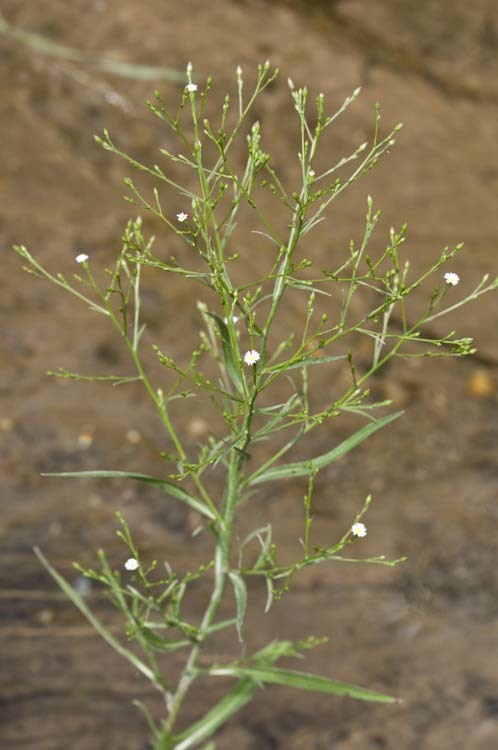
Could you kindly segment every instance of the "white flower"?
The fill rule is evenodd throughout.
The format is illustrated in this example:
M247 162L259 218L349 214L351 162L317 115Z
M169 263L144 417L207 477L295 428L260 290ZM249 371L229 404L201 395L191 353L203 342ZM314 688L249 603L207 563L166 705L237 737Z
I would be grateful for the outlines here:
M287 80L288 86L291 91L293 91L295 87L293 80L289 77Z
M359 522L357 522L353 524L351 528L351 532L354 536L359 537L365 537L367 535L367 531L366 527L363 523Z
M134 558L128 558L124 564L125 569L129 571L134 571L138 569L139 567L139 562Z
M231 318L232 322L235 324L239 321L239 317L235 315L232 315ZM225 316L224 321L225 324L229 323L228 322L228 320Z
M260 359L260 354L258 351L254 350L250 350L245 353L244 358L243 358L245 363L250 366L254 366Z
M448 272L444 274L444 279L447 285L454 286L458 285L460 278L457 273L452 272Z
M188 214L182 211L183 212L178 213L177 216L177 220L181 223L182 223L188 218Z
M197 91L198 89L198 88L197 84L191 82L186 85L186 89L189 93L193 93Z
M75 259L77 263L83 263L87 261L89 257L87 254L82 253L78 255L77 255Z

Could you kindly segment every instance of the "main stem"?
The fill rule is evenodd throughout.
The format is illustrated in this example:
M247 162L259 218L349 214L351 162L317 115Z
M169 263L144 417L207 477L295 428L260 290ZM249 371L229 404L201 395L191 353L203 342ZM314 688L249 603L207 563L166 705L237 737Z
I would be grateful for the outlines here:
M243 454L233 450L231 457L222 512L222 521L218 531L215 552L214 584L211 596L198 631L197 640L191 651L179 681L178 686L171 700L169 716L164 725L156 746L156 750L166 750L172 747L172 730L185 697L196 677L195 669L206 638L222 599L229 569L229 561L235 511L239 498L240 476L243 459Z

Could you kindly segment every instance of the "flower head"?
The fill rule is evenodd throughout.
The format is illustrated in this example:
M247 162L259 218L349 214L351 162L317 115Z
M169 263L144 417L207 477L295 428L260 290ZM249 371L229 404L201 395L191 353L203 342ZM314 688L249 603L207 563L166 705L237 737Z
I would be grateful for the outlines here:
M191 82L186 85L186 89L189 93L193 93L197 91L198 89L198 88L197 84Z
M177 216L177 220L181 223L183 223L188 218L188 214L182 211L183 212L178 213Z
M367 535L367 531L366 527L363 523L359 522L357 522L353 524L351 528L351 532L354 536L363 538Z
M245 353L244 358L243 358L245 363L250 366L254 366L260 359L260 354L258 351L254 350L250 350Z
M87 261L89 257L87 254L82 253L78 255L77 255L75 259L77 263L83 263Z
M129 571L134 571L138 569L139 567L139 563L137 559L135 558L128 558L124 564L125 569Z
M444 279L446 284L450 286L455 286L459 284L460 278L457 273L452 272L448 272L444 274Z

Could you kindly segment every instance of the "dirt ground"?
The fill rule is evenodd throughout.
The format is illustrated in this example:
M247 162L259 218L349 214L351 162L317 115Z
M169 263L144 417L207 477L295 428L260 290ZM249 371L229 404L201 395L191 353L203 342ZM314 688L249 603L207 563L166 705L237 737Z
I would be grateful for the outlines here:
M161 708L147 684L102 642L41 569L32 551L35 545L78 585L71 561L94 562L96 548L105 547L116 566L122 564L114 514L119 509L126 515L146 556L172 560L183 571L205 560L207 534L192 539L192 519L149 489L117 483L72 483L40 478L40 472L100 468L134 469L153 474L162 471L158 452L165 448L153 413L140 389L59 382L43 375L50 368L94 372L123 367L127 360L108 329L95 326L94 315L59 291L23 274L10 246L21 242L55 271L72 272L75 254L85 251L102 266L115 255L130 207L121 200L126 167L94 144L92 135L107 127L124 148L153 163L165 133L143 104L155 87L170 101L178 96L180 84L125 79L39 53L8 38L0 36L0 244L2 255L0 307L0 422L2 494L0 542L0 749L10 750L136 750L149 747L147 726L130 702L137 698ZM364 555L408 556L408 562L394 569L369 566L322 566L297 580L290 595L264 616L259 588L250 591L249 637L251 649L278 637L329 636L330 642L307 655L308 670L398 695L402 702L388 707L267 687L219 733L218 750L470 750L498 749L498 505L497 296L489 295L448 322L460 334L474 337L480 353L469 359L400 361L375 380L375 390L406 410L406 416L320 475L315 511L322 540L339 538L369 490L374 494ZM191 59L200 79L212 72L220 95L230 86L238 63L248 72L268 58L283 76L257 107L265 138L290 179L289 151L297 151L295 123L290 116L287 76L338 105L360 84L363 94L335 130L334 156L346 153L371 135L375 101L381 101L385 127L402 120L405 125L394 152L341 202L308 251L318 263L359 234L368 192L385 213L375 242L382 244L391 225L409 224L408 254L415 268L429 263L444 245L466 242L452 267L463 279L457 293L469 291L483 273L498 274L498 10L495 0L337 0L308 2L125 0L2 0L0 10L8 22L61 44L124 61L183 69ZM195 341L195 303L191 288L151 277L144 302L151 340L181 358ZM247 522L272 521L288 554L295 552L302 526L302 491L286 485L278 496L266 490L253 499ZM212 704L217 692L198 692L185 718L195 718ZM312 448L325 450L338 437L322 433ZM88 598L109 622L113 615L91 591ZM198 427L190 415L184 432L194 446ZM247 269L258 261L247 239Z

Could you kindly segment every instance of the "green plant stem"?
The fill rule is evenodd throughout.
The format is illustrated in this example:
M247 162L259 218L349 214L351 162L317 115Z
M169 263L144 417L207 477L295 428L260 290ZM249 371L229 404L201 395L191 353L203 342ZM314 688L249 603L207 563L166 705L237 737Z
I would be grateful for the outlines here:
M203 648L204 641L212 624L223 597L228 574L233 533L233 526L236 509L240 498L242 468L245 458L245 451L251 441L251 426L255 408L255 403L258 393L257 386L255 381L248 405L244 426L242 432L244 439L242 446L237 450L232 450L229 464L226 488L222 510L222 522L218 531L214 562L214 583L213 590L198 631L197 641L191 651L179 681L177 689L171 700L169 715L164 725L157 746L157 750L163 750L168 746L163 743L170 741L173 728L182 704L192 684L198 676L194 671Z
M230 460L226 490L222 513L223 521L218 535L215 553L214 582L213 590L207 607L198 631L198 641L192 649L179 681L177 689L172 698L170 704L169 716L162 729L157 746L157 750L168 747L166 743L170 741L174 725L183 702L192 684L197 677L195 669L209 629L213 622L217 611L223 597L228 573L235 511L239 499L241 466L243 461L243 454L233 450Z
M107 313L115 326L120 332L126 345L140 379L155 405L161 419L183 463L187 460L187 455L179 438L174 428L165 405L164 401L152 385L142 365L138 351L138 348L130 338L117 318L108 300L102 294L91 273L88 268L88 274L93 287L105 304ZM203 483L195 471L192 475L194 482L204 501L213 513L216 519L221 520L218 510L211 499ZM138 321L134 324L138 326Z

